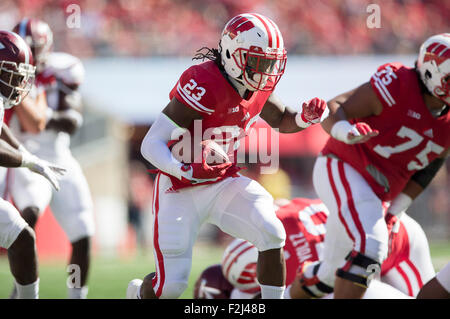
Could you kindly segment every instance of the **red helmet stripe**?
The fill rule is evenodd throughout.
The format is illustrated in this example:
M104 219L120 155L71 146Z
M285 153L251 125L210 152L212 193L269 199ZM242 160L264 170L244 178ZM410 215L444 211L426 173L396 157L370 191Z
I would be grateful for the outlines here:
M231 250L227 255L222 263L223 265L227 265L226 264L228 260L231 256L232 253L242 246L243 245L248 243L245 241L242 242Z
M225 274L226 278L228 278L230 269L233 264L239 257L240 256L247 251L253 248L255 246L251 245L250 246L244 249L237 254L229 264L226 270Z
M255 17L262 22L262 23L266 29L266 30L268 34L268 46L271 47L272 47L272 33L267 23L266 22L260 15L256 14L251 14Z
M267 18L267 19L272 26L275 31L276 37L276 48L279 48L280 46L280 40L279 31L277 27L272 20Z

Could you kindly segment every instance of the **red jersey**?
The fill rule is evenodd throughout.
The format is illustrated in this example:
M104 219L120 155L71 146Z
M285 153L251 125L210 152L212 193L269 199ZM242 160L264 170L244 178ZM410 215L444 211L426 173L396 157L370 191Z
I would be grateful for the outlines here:
M425 104L421 91L420 80L415 70L398 63L389 63L379 67L377 72L372 76L370 82L374 90L383 106L383 110L379 115L358 119L351 120L352 125L358 122L366 122L371 128L380 131L379 135L371 139L366 143L350 145L339 141L333 138L329 139L322 152L323 155L332 153L341 160L349 164L361 174L381 200L392 200L404 187L414 173L424 168L450 146L450 112L446 111L438 117L433 117L431 113Z
M192 138L197 138L199 142L203 140L212 139L222 145L232 161L236 162L236 152L239 146L239 140L247 135L253 125L272 91L252 91L246 99L242 98L213 61L208 61L190 67L183 73L170 93L169 98L171 99L175 97L178 101L200 113L203 117L201 121L194 121L189 129ZM175 177L170 176L175 189L193 185L183 183ZM228 171L233 172L223 178L229 177L234 174L236 168L232 166Z
M284 251L286 263L286 285L291 284L294 280L297 272L305 261L311 262L320 260L323 249L323 243L326 230L325 225L328 215L328 211L324 204L318 199L295 198L288 204L278 209L276 214L283 224L287 235L285 243Z

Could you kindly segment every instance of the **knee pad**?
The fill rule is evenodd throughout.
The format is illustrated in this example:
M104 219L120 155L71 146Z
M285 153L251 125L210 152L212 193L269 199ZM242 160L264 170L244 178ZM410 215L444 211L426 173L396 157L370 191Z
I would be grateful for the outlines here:
M302 289L309 295L313 298L320 298L328 294L333 292L333 287L330 286L321 281L317 276L318 271L321 264L318 260L317 262L307 262L303 263L298 275L298 279L300 282Z
M260 243L253 243L258 249L260 251L264 251L272 249L278 249L284 247L286 238L286 233L283 225L279 219L275 216L268 222L264 223L264 226L261 230L261 239Z
M365 288L367 288L375 275L381 273L381 265L378 261L360 253L356 251L352 251L346 258L347 262L344 266L336 271L336 276L354 282L355 284Z
M165 282L160 297L159 295L159 299L175 299L179 298L186 289L188 285L188 281L174 281L170 282Z

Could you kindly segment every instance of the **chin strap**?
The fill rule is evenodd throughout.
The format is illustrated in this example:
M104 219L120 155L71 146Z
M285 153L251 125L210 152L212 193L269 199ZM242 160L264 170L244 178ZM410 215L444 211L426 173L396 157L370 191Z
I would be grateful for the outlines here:
M246 91L248 90L246 86L243 84L241 80L234 78L233 78L230 76L228 76L229 81L230 81L233 86L238 92L241 97L245 97Z

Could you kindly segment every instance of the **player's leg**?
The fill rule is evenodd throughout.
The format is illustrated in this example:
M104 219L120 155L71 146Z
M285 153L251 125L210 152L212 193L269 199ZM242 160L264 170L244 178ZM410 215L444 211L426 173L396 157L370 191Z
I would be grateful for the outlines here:
M139 291L138 298L154 298L169 299L178 298L188 286L188 279L191 269L193 248L200 226L205 221L198 213L204 211L204 207L213 195L209 185L204 186L192 187L174 192L166 192L171 186L170 180L167 176L159 174L155 179L153 197L153 241L156 272L146 276L141 285L135 280L130 283L126 296L133 299L130 290Z
M313 174L314 185L317 193L330 210L330 217L340 221L341 227L329 227L327 222L327 237L336 236L336 240L340 238L350 238L353 243L353 248L347 252L345 264L337 269L334 285L335 298L358 298L362 297L373 275L380 272L381 264L386 257L388 245L388 236L387 229L383 216L383 208L381 202L364 179L350 166L334 158L319 157L316 163ZM320 267L317 276L321 277L324 268ZM339 232L339 235L333 235L333 232ZM343 261L338 259L335 263Z
M15 280L15 285L17 292L17 298L31 299L38 298L39 287L38 266L35 243L35 236L34 232L21 217L19 213L10 203L0 199L0 246L8 249L8 256L11 272Z
M9 193L13 200L15 205L20 212L23 218L28 224L32 228L34 229L38 219L42 214L47 206L49 205L53 192L51 186L45 178L32 172L26 168L14 168L9 170L8 182L9 184Z
M398 259L399 261L394 267L381 277L382 281L413 297L416 297L423 285L435 276L435 271L432 263L428 241L424 232L420 225L408 215L404 214L402 215L400 228L397 234L393 234L393 241L402 245L402 250Z
M90 263L91 243L91 239L94 234L95 226L93 212L93 204L88 184L78 163L73 159L68 159L64 162L67 169L67 173L60 181L60 190L54 194L50 205L54 216L66 234L72 246L72 251L69 263L70 267L77 267L80 272L80 280L76 282L80 286L68 286L68 297L71 299L78 299L87 297L88 288L87 283Z
M246 177L240 176L241 177L228 179L222 182L224 187L219 193L210 214L210 218L208 221L216 225L223 231L235 237L243 239L248 241L258 248L259 254L257 268L258 281L261 285L262 298L281 298L283 294L285 282L285 264L283 250L284 243L286 235L281 221L276 217L272 197L260 184Z

